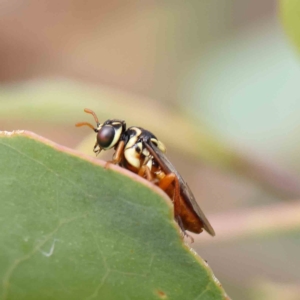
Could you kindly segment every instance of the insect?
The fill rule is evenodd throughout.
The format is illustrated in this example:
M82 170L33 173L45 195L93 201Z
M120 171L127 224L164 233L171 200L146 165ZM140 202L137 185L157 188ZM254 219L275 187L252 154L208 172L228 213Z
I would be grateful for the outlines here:
M165 155L166 149L163 143L156 138L152 133L140 127L135 126L127 128L125 121L116 119L108 120L103 123L100 123L95 113L89 109L84 109L85 112L92 115L96 123L96 127L87 122L81 122L76 124L77 127L84 126L88 126L96 132L96 142L93 149L97 156L103 150L108 150L113 148L115 150L111 163L119 165L154 183L167 193L173 203L174 209L174 217L184 234L186 230L195 233L201 233L203 229L213 236L215 235L214 230L198 205L188 185L169 160Z

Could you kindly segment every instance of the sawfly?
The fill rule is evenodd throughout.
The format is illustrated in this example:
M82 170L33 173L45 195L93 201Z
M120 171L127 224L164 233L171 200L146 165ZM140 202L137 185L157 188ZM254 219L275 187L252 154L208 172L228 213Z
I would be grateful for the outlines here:
M156 136L149 131L142 128L134 126L126 128L126 121L115 119L108 120L103 123L100 123L95 113L88 108L83 111L92 115L96 123L96 127L87 122L76 123L76 127L87 126L94 130L96 134L96 141L93 150L97 155L103 150L108 150L113 148L115 152L112 159L109 163L117 164L126 169L127 169L152 182L165 191L173 203L174 209L174 217L184 234L186 230L195 233L201 233L203 229L213 236L215 235L214 230L197 203L193 194L188 185L169 160L166 155L166 148L162 142L158 140Z

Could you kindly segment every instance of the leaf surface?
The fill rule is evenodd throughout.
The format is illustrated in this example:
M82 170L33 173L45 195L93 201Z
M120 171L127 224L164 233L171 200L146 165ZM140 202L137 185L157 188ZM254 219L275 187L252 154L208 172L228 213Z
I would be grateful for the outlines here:
M176 224L173 220L171 202L165 194L150 183L119 167L111 166L107 169L103 168L103 162L64 148L28 132L16 132L12 134L0 132L0 166L1 170L0 185L0 276L1 280L0 299L182 299L227 299L225 293L206 264L183 243Z

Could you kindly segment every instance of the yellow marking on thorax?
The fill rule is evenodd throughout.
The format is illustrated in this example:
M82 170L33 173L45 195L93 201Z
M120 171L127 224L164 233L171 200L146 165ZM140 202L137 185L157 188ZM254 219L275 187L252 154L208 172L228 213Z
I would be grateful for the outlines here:
M130 138L126 145L125 149L127 149L133 147L136 143L138 139L142 132L139 128L135 127L131 128L133 130L136 132L135 136L131 137Z
M125 157L129 164L130 164L136 168L139 169L141 165L140 158L140 156L136 151L134 147L132 147L128 149L125 149L124 154Z

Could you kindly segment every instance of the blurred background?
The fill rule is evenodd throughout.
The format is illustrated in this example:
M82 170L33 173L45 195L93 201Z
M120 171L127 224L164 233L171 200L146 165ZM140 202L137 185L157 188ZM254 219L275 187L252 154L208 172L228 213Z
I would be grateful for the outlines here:
M278 299L293 300L300 299L300 112L300 66L298 53L300 30L300 3L296 0L266 1L234 0L145 1L131 0L92 1L69 0L20 0L10 1L0 0L0 130L27 129L66 146L92 154L94 135L87 127L75 128L74 123L82 121L93 121L91 116L83 113L85 107L93 109L101 120L112 118L126 119L128 125L138 125L148 129L167 145L168 156L190 185L200 205L216 230L216 238L211 238L205 233L195 237L193 247L209 264L229 295L234 299L254 300L265 299ZM112 153L107 153L103 158L111 157Z

